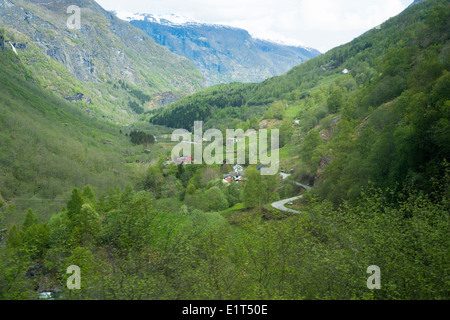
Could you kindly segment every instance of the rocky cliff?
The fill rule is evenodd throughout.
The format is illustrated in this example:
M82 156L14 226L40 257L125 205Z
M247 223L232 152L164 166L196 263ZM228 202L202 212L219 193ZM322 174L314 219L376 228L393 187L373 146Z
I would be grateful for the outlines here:
M101 83L110 80L120 80L146 88L151 92L164 92L170 90L191 93L198 90L202 77L189 60L174 54L165 48L156 44L152 39L143 32L116 17L99 6L94 0L36 0L32 1L14 0L0 0L0 24L24 34L42 50L47 56L61 63L77 79L84 82ZM73 5L80 7L80 28L71 30L67 25L68 20L75 12L67 9Z
M185 57L192 61L205 77L207 85L212 85L220 83L241 82L260 82L270 77L282 74L301 63L320 54L317 50L296 46L290 46L253 38L246 30L224 26L192 22L181 22L158 18L149 14L142 14L129 17L120 14L118 15L129 22L134 26L143 30L159 44L169 48L172 52Z

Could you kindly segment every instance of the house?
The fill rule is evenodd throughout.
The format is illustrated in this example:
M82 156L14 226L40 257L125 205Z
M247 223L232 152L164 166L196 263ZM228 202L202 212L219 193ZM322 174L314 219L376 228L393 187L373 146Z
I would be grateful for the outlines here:
M231 177L227 177L223 179L223 183L228 184L230 184L232 182L232 178Z
M350 73L350 70L349 70L345 68L341 73L343 74L347 74Z
M226 183L231 183L231 181L235 181L236 182L243 180L243 173L241 172L231 172L227 174L224 174L223 177L223 182Z
M178 164L182 164L180 163L187 164L191 164L193 162L193 158L192 157L188 157L182 156L184 157L176 157L173 159L173 163Z
M285 173L283 173L281 172L279 176L280 179L283 180L287 179L287 178L292 175Z
M244 168L240 165L238 164L234 166L233 169L235 172L243 172L244 170Z

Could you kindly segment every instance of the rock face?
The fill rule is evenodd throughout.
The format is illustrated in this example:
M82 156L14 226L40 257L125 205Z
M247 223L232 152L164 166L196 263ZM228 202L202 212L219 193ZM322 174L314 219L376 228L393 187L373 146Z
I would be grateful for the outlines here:
M199 89L203 80L202 75L189 60L172 53L167 49L154 43L154 41L142 31L119 19L102 8L94 0L37 0L33 1L15 0L0 0L0 24L25 35L49 57L59 62L77 79L84 82L97 83L103 83L109 80L116 81L120 80L146 88L155 93L171 90L192 93ZM78 6L80 10L80 29L72 29L68 27L68 22L73 15L67 8L72 5Z
M163 107L176 102L179 100L172 92L165 92L163 93L157 94L153 96L152 95L152 100L153 100L158 104L156 105L161 106Z
M188 23L172 22L168 20L157 18L151 15L142 14L137 16L138 20L134 17L120 16L129 21L134 26L141 29L155 40L155 42L168 48L173 52L191 60L204 76L208 86L220 83L241 82L260 82L270 77L282 74L299 64L321 54L317 50L296 46L283 45L268 41L253 38L246 30L224 26L189 22Z
M71 102L83 101L88 104L91 104L91 99L90 97L85 95L81 93L77 93L73 96L69 97L63 97L67 100Z

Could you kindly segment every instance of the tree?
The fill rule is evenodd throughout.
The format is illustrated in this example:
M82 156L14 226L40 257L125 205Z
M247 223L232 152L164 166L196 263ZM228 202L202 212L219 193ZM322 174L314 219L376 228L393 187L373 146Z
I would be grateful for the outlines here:
M73 189L71 198L68 202L67 204L68 216L69 220L74 224L81 221L79 221L81 208L83 204L83 200L78 189L76 188L74 189Z
M219 178L219 176L216 170L210 167L207 167L202 170L201 171L199 177L200 186L203 187L207 186L207 185L210 181L215 180Z
M140 114L144 113L144 110L137 102L133 101L129 101L129 105L131 110L138 114Z
M101 227L100 218L97 212L88 204L83 204L81 211L81 215L82 219L81 223L82 227L82 242L88 246L92 244L93 240L97 238L101 231Z
M231 165L227 163L226 163L222 165L220 171L221 174L227 174L233 171L233 169Z
M272 115L273 113L273 118L277 120L282 120L284 116L285 108L284 104L280 101L276 101L271 107Z
M227 209L229 205L227 199L219 188L214 186L206 191L204 197L207 204L208 210L213 211L219 211Z
M180 181L176 179L176 177L172 175L171 175L167 177L166 176L165 183L162 185L161 190L161 198L173 198L177 197L180 193L182 189L182 186Z
M290 140L291 139L294 132L294 128L293 124L289 119L285 119L282 124L280 128L280 137L279 135L280 143L280 147L282 147L286 145Z
M22 227L24 231L25 231L32 226L38 223L39 221L39 219L35 216L33 211L30 208L27 213Z
M48 249L49 243L50 231L48 225L45 223L37 223L37 218L34 223L35 224L30 225L24 230L23 237L23 242L32 259L41 259L44 255L45 251Z
M338 86L331 94L328 99L327 102L329 110L329 112L334 113L335 113L343 106L344 102L344 97L342 89Z
M95 194L91 186L90 185L86 185L83 189L82 194L83 199L90 202L94 203L95 201Z
M156 197L159 197L161 192L161 188L164 183L165 182L164 177L161 171L158 167L154 166L150 166L147 172L144 182L143 183L145 189L153 191Z
M236 204L241 202L242 200L242 190L239 184L237 183L232 183L226 188L225 195L226 197L230 206L234 206Z
M313 170L317 168L322 155L319 147L325 144L317 130L311 130L305 138L302 143L300 149L300 153L303 161L307 166Z
M152 134L148 134L142 131L139 131L135 130L131 132L129 136L132 143L139 145L145 145L147 146L151 144L155 143L155 139L153 135Z
M196 191L195 185L191 183L189 183L186 189L186 193L190 195L193 195Z
M2 199L1 192L0 195L0 210L4 205L5 207L5 203Z
M246 170L245 175L247 179L244 187L243 194L243 202L247 208L251 208L256 207L262 204L263 193L262 186L262 181L261 176L258 170L255 167L251 167Z
M179 171L179 170L176 164L172 163L170 163L167 167L165 175L166 177L171 176L172 176L176 177L178 175Z
M7 246L16 249L22 247L23 244L22 239L23 232L15 225L13 225L13 226L9 232L7 240Z

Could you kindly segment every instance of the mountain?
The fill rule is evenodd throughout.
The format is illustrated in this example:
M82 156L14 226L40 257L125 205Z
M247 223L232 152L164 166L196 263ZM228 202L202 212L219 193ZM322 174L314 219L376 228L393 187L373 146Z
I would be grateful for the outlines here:
M150 117L150 123L191 130L195 121L204 120L204 129L252 128L257 129L268 122L275 123L272 127L279 128L281 144L297 150L284 165L297 168L298 179L316 184L324 197L337 201L347 198L354 198L370 181L377 186L394 188L405 183L410 187L433 192L433 179L441 179L445 171L445 164L450 155L450 116L449 112L450 36L450 3L443 0L429 0L408 8L402 13L350 42L296 67L284 75L272 78L257 84L232 84L215 86L183 99Z
M64 199L73 187L90 184L95 188L106 189L110 186L123 185L130 176L124 168L125 161L121 154L134 149L126 136L120 133L118 128L105 121L93 118L52 91L43 89L38 79L34 78L29 68L9 47L0 49L0 177L0 192L3 197L15 205L13 218L21 217L28 208L32 208L43 217L60 208L60 201L50 201L54 199ZM44 199L45 205L36 199ZM4 36L0 29L0 39Z
M293 45L284 45L269 41L254 38L246 31L242 29L219 25L201 23L174 15L159 16L148 14L138 14L130 15L123 13L118 13L119 17L130 22L134 26L141 29L155 40L159 44L169 48L172 52L185 57L192 61L205 77L207 86L223 83L240 82L260 82L270 77L282 74L301 63L320 54L317 50Z
M185 58L172 53L167 49L157 44L142 31L119 19L99 6L94 0L61 0L57 1L45 0L26 1L22 0L0 0L0 24L13 35L13 42L19 55L32 69L44 85L73 101L83 100L88 103L84 107L102 116L118 121L131 117L133 113L131 101L138 102L144 110L150 97L141 102L129 92L135 89L148 96L169 91L179 97L195 92L202 87L203 77L191 62ZM68 11L69 6L77 6L80 10L80 29L70 29L67 25L75 11ZM125 90L117 90L118 87Z

